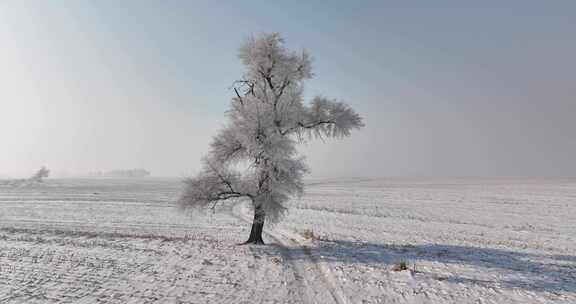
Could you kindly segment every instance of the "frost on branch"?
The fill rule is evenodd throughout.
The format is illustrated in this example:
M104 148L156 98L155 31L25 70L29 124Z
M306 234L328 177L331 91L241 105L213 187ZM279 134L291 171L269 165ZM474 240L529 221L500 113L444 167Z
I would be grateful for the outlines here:
M278 33L264 34L247 39L240 49L239 56L246 69L242 78L234 82L233 90L234 96L227 114L229 123L213 138L209 155L205 160L203 170L196 176L187 180L180 202L181 207L199 207L214 206L216 203L235 200L249 200L255 210L255 222L263 222L265 218L273 222L278 220L285 211L283 204L292 197L301 195L303 191L302 177L308 171L303 158L297 155L296 145L303 140L303 134L311 138L318 137L341 138L350 135L351 130L363 127L362 118L346 104L321 97L316 97L306 106L303 101L304 80L312 78L311 59L307 51L295 52L287 49L284 45L284 41Z
M215 160L204 159L204 169L200 174L195 177L189 178L185 180L186 187L179 201L181 207L201 207L212 206L221 201L240 198L250 198L248 186L243 184L239 173L236 173L226 168L221 166Z
M324 136L334 138L342 138L350 135L351 130L359 128L363 126L362 119L351 107L344 103L330 100L323 97L315 97L309 106L305 108L298 121L297 126L289 131L300 133L308 133L309 135L319 137Z

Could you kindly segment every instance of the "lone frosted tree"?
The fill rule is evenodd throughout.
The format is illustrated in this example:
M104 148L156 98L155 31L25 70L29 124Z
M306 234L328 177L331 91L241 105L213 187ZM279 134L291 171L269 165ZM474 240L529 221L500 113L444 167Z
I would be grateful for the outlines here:
M200 208L213 207L219 202L249 200L255 213L249 238L245 244L263 244L262 233L265 220L275 222L283 215L286 209L283 205L290 197L299 196L303 193L302 177L308 170L303 158L297 155L296 144L315 138L340 138L350 135L351 130L361 128L363 124L361 117L346 104L322 97L314 97L308 105L303 104L304 81L312 77L310 56L306 51L296 52L286 49L282 37L276 33L265 33L246 39L239 51L239 56L246 69L242 79L234 82L235 96L227 113L229 120L225 127L213 138L209 155L203 159L203 170L195 177L186 179L184 190L179 200L180 206L184 208Z

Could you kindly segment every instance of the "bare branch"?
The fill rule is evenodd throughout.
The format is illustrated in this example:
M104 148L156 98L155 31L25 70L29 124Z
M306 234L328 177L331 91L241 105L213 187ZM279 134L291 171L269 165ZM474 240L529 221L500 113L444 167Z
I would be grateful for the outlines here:
M235 87L234 90L238 98L238 99L243 106L244 104L244 102L237 89Z

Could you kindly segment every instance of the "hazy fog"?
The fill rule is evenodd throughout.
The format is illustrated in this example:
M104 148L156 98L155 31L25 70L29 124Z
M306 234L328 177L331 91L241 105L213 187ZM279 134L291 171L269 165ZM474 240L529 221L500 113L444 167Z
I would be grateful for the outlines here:
M315 78L307 85L307 94L343 98L365 117L366 128L339 142L321 140L302 147L314 176L576 176L576 59L576 2L507 1L506 7L499 1L466 8L458 1L437 3L425 2L401 7L374 3L331 2L273 4L267 1L232 4L192 1L59 1L52 2L30 1L1 1L0 11L0 177L30 175L44 164L58 175L84 174L89 171L144 167L157 176L185 176L197 170L211 138L224 120L224 113L233 94L228 88L243 72L235 51L244 37L262 31L280 31L293 48L307 47L314 57Z

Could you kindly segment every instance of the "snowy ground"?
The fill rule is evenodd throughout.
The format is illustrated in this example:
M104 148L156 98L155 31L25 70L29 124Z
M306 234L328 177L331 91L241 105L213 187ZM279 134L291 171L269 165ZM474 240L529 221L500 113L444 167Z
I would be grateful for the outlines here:
M142 179L138 180L87 179L83 180L50 180L46 184L15 188L0 185L0 303L323 303L576 303L576 180L403 180L397 179L312 181L302 199L289 202L291 211L281 224L268 229L265 239L270 246L236 246L248 236L250 211L243 205L222 209L214 214L184 214L173 206L181 185L177 180ZM400 261L407 261L410 270L397 272L391 269ZM312 230L319 239L305 240L301 232Z

